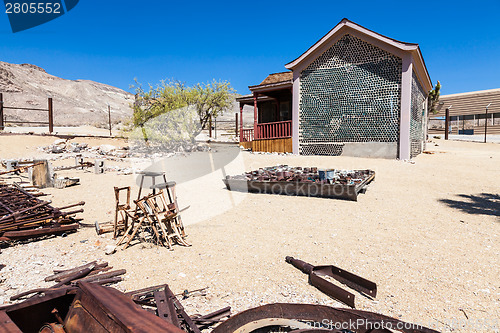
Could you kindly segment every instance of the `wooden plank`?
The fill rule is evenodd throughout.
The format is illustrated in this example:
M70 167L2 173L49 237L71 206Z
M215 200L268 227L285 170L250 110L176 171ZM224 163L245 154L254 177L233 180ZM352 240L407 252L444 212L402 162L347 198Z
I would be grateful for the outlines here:
M239 143L241 147L242 145L244 149L252 149L252 141L244 141L246 142L241 142Z
M44 188L52 186L52 179L49 170L49 165L47 160L44 160L40 161L34 161L35 163L38 162L44 162L33 167L32 176L32 181L33 185L39 188Z
M292 153L292 138L279 138L277 139L264 139L256 140L252 141L252 150L258 152L271 152L286 153L284 152Z

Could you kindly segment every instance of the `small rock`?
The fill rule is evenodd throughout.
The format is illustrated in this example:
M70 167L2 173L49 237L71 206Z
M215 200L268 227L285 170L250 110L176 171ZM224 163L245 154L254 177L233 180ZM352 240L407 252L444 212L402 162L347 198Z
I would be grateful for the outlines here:
M56 146L65 146L67 141L68 140L62 139L58 139L54 141L53 145Z
M116 150L116 147L112 145L104 144L99 146L99 151L105 154L111 153L112 152Z
M60 146L53 146L51 150L52 153L59 154L64 152L64 148Z
M105 253L106 255L110 255L116 252L116 246L112 245L109 245L105 247Z

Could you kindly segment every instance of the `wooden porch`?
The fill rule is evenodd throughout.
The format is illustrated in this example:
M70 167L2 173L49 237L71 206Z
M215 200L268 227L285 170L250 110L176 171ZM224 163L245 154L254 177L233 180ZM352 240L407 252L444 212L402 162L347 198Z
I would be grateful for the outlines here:
M247 149L252 149L252 151L261 152L278 152L283 153L288 152L292 153L292 141L291 134L292 120L288 121L276 122L271 123L257 124L256 136L253 129L241 129L240 138L240 145Z
M291 72L271 74L259 85L249 87L253 94L240 97L236 100L240 103L240 145L247 149L252 149L252 151L267 152L292 152L292 118L291 114L292 96L292 87ZM243 109L244 105L253 106L254 116L253 128L244 128L243 123Z

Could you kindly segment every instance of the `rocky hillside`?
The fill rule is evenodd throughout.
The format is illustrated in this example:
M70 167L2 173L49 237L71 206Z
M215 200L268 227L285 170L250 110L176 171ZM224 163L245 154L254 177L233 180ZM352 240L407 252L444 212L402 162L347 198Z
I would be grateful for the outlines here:
M11 64L0 61L0 91L3 95L4 106L43 108L47 108L47 97L52 97L54 106L54 122L56 126L68 126L91 125L99 127L108 123L108 116L107 105L110 104L112 122L117 123L130 117L132 113L130 105L134 100L134 95L118 88L88 80L67 80L49 74L42 68L29 64ZM5 110L4 114L8 120L46 121L46 112Z

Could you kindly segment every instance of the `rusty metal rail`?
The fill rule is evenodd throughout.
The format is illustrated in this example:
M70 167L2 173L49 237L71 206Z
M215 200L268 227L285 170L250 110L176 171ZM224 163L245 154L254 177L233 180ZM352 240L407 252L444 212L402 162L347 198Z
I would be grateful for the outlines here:
M51 201L43 201L39 199L39 193L31 193L26 191L19 186L0 184L0 236L3 241L25 239L70 232L77 230L79 226L73 217L75 214L83 212L83 208L70 211L62 211L79 206L83 206L85 202L81 202L63 207L58 208L51 206Z

